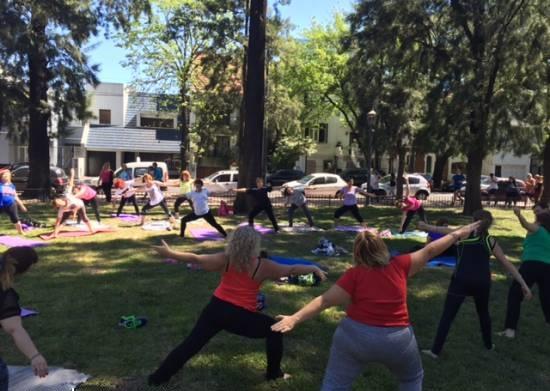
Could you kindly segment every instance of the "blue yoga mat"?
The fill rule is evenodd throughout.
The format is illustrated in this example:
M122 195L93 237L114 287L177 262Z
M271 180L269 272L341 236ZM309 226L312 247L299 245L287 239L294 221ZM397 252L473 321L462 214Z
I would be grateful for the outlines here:
M454 268L456 265L456 258L452 256L441 256L443 257L438 257L428 262L427 267L441 267L439 266Z
M286 258L286 257L270 255L269 259L277 263L285 265L311 265L316 266L322 269L327 269L315 262L308 260L304 259Z

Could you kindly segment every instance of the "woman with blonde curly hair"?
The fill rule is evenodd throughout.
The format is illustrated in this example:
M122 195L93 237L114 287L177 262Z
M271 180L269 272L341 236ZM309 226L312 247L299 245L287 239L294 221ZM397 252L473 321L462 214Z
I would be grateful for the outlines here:
M267 368L266 379L271 380L284 377L280 365L283 352L282 334L272 331L271 327L276 321L271 317L257 311L257 296L262 283L267 280L276 280L285 276L315 273L322 281L326 278L324 272L316 266L302 265L281 265L260 256L260 236L252 227L242 226L232 233L224 252L202 255L174 251L164 242L159 246L154 247L159 255L187 263L199 264L205 271L221 273L221 280L209 303L204 309L189 336L169 354L160 366L148 379L149 385L160 385L165 383L207 344L209 340L222 330L246 337L266 340Z
M400 382L400 391L420 391L422 387L423 373L422 364L415 337L409 319L407 304L407 280L423 268L429 260L440 254L458 240L469 236L479 224L475 223L457 230L413 253L392 257L382 239L367 231L360 232L355 240L353 254L355 266L347 270L341 278L326 292L312 301L293 315L276 317L281 321L272 326L272 330L284 333L291 331L296 325L317 315L325 309L335 306L347 306L347 315L340 323L333 337L329 360L322 387L323 391L350 390L354 381L361 373L368 363L380 363L386 366Z

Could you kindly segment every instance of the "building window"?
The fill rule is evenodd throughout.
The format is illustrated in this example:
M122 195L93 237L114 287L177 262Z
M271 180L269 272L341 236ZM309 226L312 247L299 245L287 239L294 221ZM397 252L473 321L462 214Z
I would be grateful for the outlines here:
M500 165L496 165L495 167L495 171L494 173L496 177L501 177L502 175L502 166Z
M150 128L166 128L173 129L174 127L174 119L170 118L169 119L163 118L145 117L141 117L140 120L140 125L141 127Z
M321 143L325 144L328 143L328 124L326 123L324 123L319 125L318 136L318 142Z
M110 125L111 123L111 110L101 109L99 111L99 123L101 124L105 124Z
M320 125L316 128L306 128L305 131L305 137L310 138L317 142L317 143L324 144L328 143L328 124L324 123Z
M433 159L431 155L428 155L426 158L426 173L430 174L432 173L433 163Z

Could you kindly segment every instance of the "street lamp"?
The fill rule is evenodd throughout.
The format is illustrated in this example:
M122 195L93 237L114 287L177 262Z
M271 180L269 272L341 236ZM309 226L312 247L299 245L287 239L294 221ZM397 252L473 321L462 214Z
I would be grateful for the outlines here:
M368 136L367 165L367 189L371 190L371 177L372 155L372 142L374 130L374 125L377 115L376 111L372 110L367 113Z

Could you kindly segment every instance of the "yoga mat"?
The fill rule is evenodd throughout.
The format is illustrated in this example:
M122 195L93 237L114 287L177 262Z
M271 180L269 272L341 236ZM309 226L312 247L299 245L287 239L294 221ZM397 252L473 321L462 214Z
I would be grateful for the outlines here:
M107 227L98 227L94 233L90 233L89 231L62 231L58 233L58 238L80 237L85 236L91 236L96 234L101 233L115 232L115 230ZM44 240L50 240L55 239L51 236L53 233L48 234L44 234L39 236Z
M361 226L336 226L335 229L336 231L347 232L361 232L367 229L367 227Z
M428 262L427 267L447 267L454 268L456 265L456 258L451 256L441 256L443 257L438 257Z
M9 236L0 236L0 244L1 244L7 247L19 247L23 246L34 247L44 246L47 244L40 241L19 237L13 236Z
M148 231L163 231L172 230L171 225L169 221L158 221L156 222L151 222L143 225L141 229Z
M274 262L284 265L311 265L316 266L324 270L326 270L326 268L322 266L315 262L309 260L296 258L286 258L286 257L270 255L268 258Z
M406 239L419 238L424 239L429 235L425 232L421 231L414 230L416 231L408 231L402 234L400 233L392 233L392 238L395 239Z
M117 218L122 221L127 222L137 222L140 220L140 216L137 215L121 214L118 216L115 215L117 214L111 214L111 217L116 218Z
M189 228L189 231L192 237L197 240L201 241L212 240L217 241L224 240L224 237L217 231L213 229L209 228L205 228L193 227L194 228Z
M272 228L268 228L264 227L263 226L258 224L254 224L254 229L258 232L263 235L271 233L275 232L274 231ZM249 224L245 222L240 224L238 225L240 226L245 226Z
M25 308L21 308L20 316L23 318L38 315L39 313L39 312L34 310Z
M89 376L78 372L74 370L53 367L49 367L49 372L48 376L44 378L40 378L34 375L32 367L12 366L8 366L9 378L9 391L74 391L77 386L86 382L89 378Z
M291 233L299 233L318 232L324 232L324 229L318 227L302 226L294 226L292 227L284 227L280 229L284 232Z

